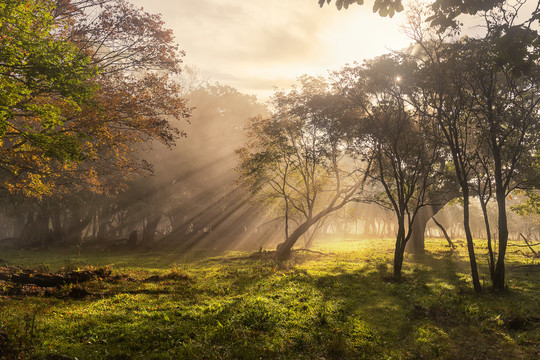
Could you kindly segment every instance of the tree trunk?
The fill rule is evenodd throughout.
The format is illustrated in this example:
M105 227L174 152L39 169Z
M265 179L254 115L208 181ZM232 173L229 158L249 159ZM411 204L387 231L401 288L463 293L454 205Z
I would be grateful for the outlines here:
M413 222L412 229L411 239L407 243L405 250L409 253L416 254L423 254L425 251L425 231L427 223L447 202L447 201L442 204L425 206L419 209L417 214Z
M398 219L398 233L396 239L394 258L394 269L393 274L394 280L399 281L401 280L402 274L401 274L404 257L405 246L404 241L405 243L405 234L404 219Z
M143 230L143 243L147 245L149 245L154 244L157 227L161 219L161 214L158 215L153 217L148 220Z
M498 218L499 234L499 248L497 262L495 268L493 280L493 288L497 290L505 290L505 262L504 262L508 239L508 230L507 223L505 193L499 189L497 189Z
M290 256L290 252L292 248L298 240L316 221L312 218L307 220L303 223L295 230L291 234L285 241L277 246L276 253L276 257L281 260L286 260Z
M442 232L450 247L454 250L455 246L448 235L448 234L446 230L443 225L438 222L435 218L436 217L432 217L432 219L436 225Z
M493 285L494 278L495 268L494 256L493 252L492 243L491 233L489 219L487 209L487 204L480 195L479 198L483 214L484 221L486 232L488 252L488 256L490 276Z
M399 281L401 280L402 276L402 268L404 257L404 250L401 248L397 246L397 244L396 243L394 258L394 265L393 276L394 280Z
M463 200L464 228L466 236L468 250L472 277L473 285L475 292L482 292L482 288L480 283L477 266L475 255L474 246L472 235L470 227L469 202L469 195L468 184L462 184Z
M67 228L66 239L71 243L75 244L79 243L82 239L82 234L84 229L89 225L92 220L94 212L93 209L89 209L84 216L80 208L74 208L70 217Z
M429 194L430 203L434 204L420 208L413 222L411 238L407 243L406 250L408 253L420 254L425 252L425 230L427 222L443 208L448 202L457 197L461 196L461 191L456 183L448 183L436 192Z

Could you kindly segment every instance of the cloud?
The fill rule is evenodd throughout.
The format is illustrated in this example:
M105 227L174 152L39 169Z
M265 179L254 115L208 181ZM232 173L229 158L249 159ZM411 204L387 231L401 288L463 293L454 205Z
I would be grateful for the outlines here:
M397 25L372 13L370 6L354 6L345 11L337 11L334 6L326 6L320 9L315 0L246 0L239 1L221 0L130 0L140 6L144 6L147 11L161 13L167 26L173 30L180 47L186 51L185 63L195 65L208 75L210 81L218 81L246 92L266 96L271 93L274 86L283 87L290 86L299 75L306 73L324 74L328 68L337 68L348 62L363 59L367 55L383 52L385 43L393 46Z

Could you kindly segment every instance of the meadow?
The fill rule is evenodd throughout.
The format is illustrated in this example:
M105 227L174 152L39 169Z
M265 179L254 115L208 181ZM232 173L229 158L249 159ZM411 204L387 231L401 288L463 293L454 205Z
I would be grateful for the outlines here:
M430 239L426 241L426 255L405 257L404 280L398 283L391 280L393 241L389 239L342 239L314 244L316 252L296 251L289 262L277 262L266 252L255 253L198 251L183 253L172 248L159 250L125 249L108 250L88 249L58 249L45 252L29 251L5 251L0 254L4 272L30 268L45 272L64 272L82 269L96 271L91 281L54 288L41 288L0 280L0 359L340 359L540 359L540 260L532 257L523 248L511 247L507 260L508 291L502 292L490 291L483 243L478 241L478 255L485 291L479 295L473 292L469 276L466 248L463 241L457 240L458 248L451 252L444 240Z

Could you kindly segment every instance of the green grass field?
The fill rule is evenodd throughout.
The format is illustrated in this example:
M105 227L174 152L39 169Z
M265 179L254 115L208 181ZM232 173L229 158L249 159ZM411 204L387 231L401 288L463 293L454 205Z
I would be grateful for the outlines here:
M483 244L478 242L478 257L486 292L473 294L470 283L466 250L462 241L456 251L451 252L441 240L427 240L425 256L406 256L403 282L397 284L390 279L393 248L392 240L342 240L316 244L321 254L296 252L290 262L278 263L266 257L257 258L245 253L178 252L171 249L150 252L139 250L110 252L65 250L45 252L5 252L0 255L7 265L51 271L105 266L112 270L112 277L95 279L87 283L65 286L50 293L37 291L26 293L0 280L0 359L58 359L52 353L71 359L417 359L540 359L540 261L519 253L510 253L507 259L508 292L502 293L490 292ZM86 296L77 299L67 296L74 287L83 288ZM144 281L152 275L161 275L158 281Z

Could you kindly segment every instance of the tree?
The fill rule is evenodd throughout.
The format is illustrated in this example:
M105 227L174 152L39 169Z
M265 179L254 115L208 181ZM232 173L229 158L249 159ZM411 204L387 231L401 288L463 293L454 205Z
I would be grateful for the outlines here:
M419 80L419 90L411 97L412 103L420 111L431 117L440 129L441 138L448 150L457 181L461 188L461 194L463 198L463 210L464 228L466 236L474 288L479 292L481 288L477 267L473 239L469 224L471 194L469 180L471 175L470 156L469 149L473 146L474 138L477 134L472 118L471 109L472 100L468 94L463 73L459 61L459 51L443 42L425 42L419 38L418 42L424 51L423 63L417 76Z
M338 95L331 92L327 83L319 78L302 77L300 90L295 89L288 93L278 92L274 97L275 110L270 118L254 117L248 135L249 143L237 151L241 161L238 169L241 183L262 200L271 203L281 202L285 221L285 241L277 247L277 258L286 258L299 238L313 226L327 215L341 208L353 199L365 180L364 168L357 165L352 157L348 156L346 134L351 118L348 114L348 104ZM291 217L297 224L293 231L289 232Z
M484 0L480 1L476 0L462 0L458 1L442 0L436 0L431 5L431 15L427 19L433 27L443 31L449 28L459 29L462 25L457 18L462 15L488 15L493 12L506 13L502 16L507 19L513 17L512 13L519 11L525 5L527 0ZM530 15L526 17L523 23L530 25L535 21L540 20L540 6L538 3L535 9L531 11Z
M70 124L74 131L82 131L88 140L85 144L87 153L91 155L92 161L81 165L86 174L95 174L92 179L95 183L103 182L105 190L125 184L125 179L133 173L147 172L151 169L141 156L137 155L138 150L149 146L156 141L171 147L184 133L177 128L189 117L191 111L182 95L179 78L181 59L184 53L179 51L171 30L165 28L160 15L149 14L122 0L92 0L64 1L58 0L57 19L66 19L71 23L66 36L91 57L91 64L99 68L100 74L96 80L100 87L93 99L93 105L84 107L80 116L73 118Z
M368 175L382 187L382 192L374 190L372 195L365 195L365 201L375 202L394 211L397 221L397 231L394 260L394 279L400 280L405 248L411 236L415 219L421 208L429 204L428 192L439 185L438 174L441 154L439 144L432 141L430 136L436 128L431 127L429 116L408 105L406 93L415 65L395 56L383 56L356 67L346 68L339 74L344 83L342 87L344 95L355 99L355 105L359 107L357 141L361 145L358 149L363 157L373 159L373 169Z
M93 80L97 73L97 69L91 65L90 57L71 42L65 40L62 33L64 22L56 22L53 17L54 3L50 1L33 2L14 0L0 4L0 149L1 187L13 191L20 191L26 195L40 196L50 191L50 186L44 178L50 174L57 161L63 164L82 160L88 156L83 146L80 132L74 132L66 126L70 117L81 113L83 107L89 105L96 88Z
M178 78L183 52L179 51L170 30L165 29L160 16L148 14L122 0L81 0L77 1L59 0L54 4L50 3L44 12L53 30L51 36L70 48L85 61L77 70L82 74L92 71L93 77L87 81L92 91L73 109L65 106L57 111L63 122L50 128L76 140L72 147L81 155L76 158L72 157L65 161L60 155L50 159L38 153L31 161L35 165L46 164L46 171L41 171L40 180L56 190L37 206L46 218L51 217L54 230L58 240L80 241L84 229L93 222L100 238L110 222L109 217L115 214L109 210L111 204L101 207L102 197L113 197L125 189L135 174L150 174L152 169L148 162L137 152L159 142L170 148L183 133L178 128L190 114L191 109L186 106L186 100L182 98ZM59 69L58 73L69 84L77 86L77 75ZM52 93L43 93L41 98L44 103L54 104L58 96ZM100 224L94 220L99 217ZM86 88L81 85L79 91Z
M468 88L475 94L473 109L477 126L484 137L489 151L489 165L485 167L491 174L494 181L496 200L498 207L498 224L499 242L498 255L493 276L494 289L505 290L505 268L504 261L508 239L508 228L506 198L512 190L522 185L521 172L530 166L536 149L537 152L540 102L540 73L534 62L529 65L528 70L518 71L514 63L499 67L490 50L498 44L489 38L484 41L471 41L470 53L465 54L464 59L468 66Z
M532 51L538 38L535 31L520 25L511 25L517 14L496 8L485 15L488 32L484 39L465 38L460 41L447 41L441 32L426 40L417 26L411 33L423 51L419 59L424 83L419 85L420 91L414 101L419 108L429 104L428 110L439 124L452 156L457 179L461 187L464 203L464 222L471 262L471 268L475 268L472 240L468 223L469 197L474 194L480 196L488 238L488 247L493 284L496 289L504 289L504 260L508 235L505 198L515 188L526 186L523 177L535 149L538 120L537 57ZM494 190L498 207L499 248L497 263L494 268L486 206ZM520 34L513 47L515 52L511 55L501 51L501 44L516 34ZM480 287L473 270L473 280L476 290ZM503 11L504 16L500 16L497 11Z

